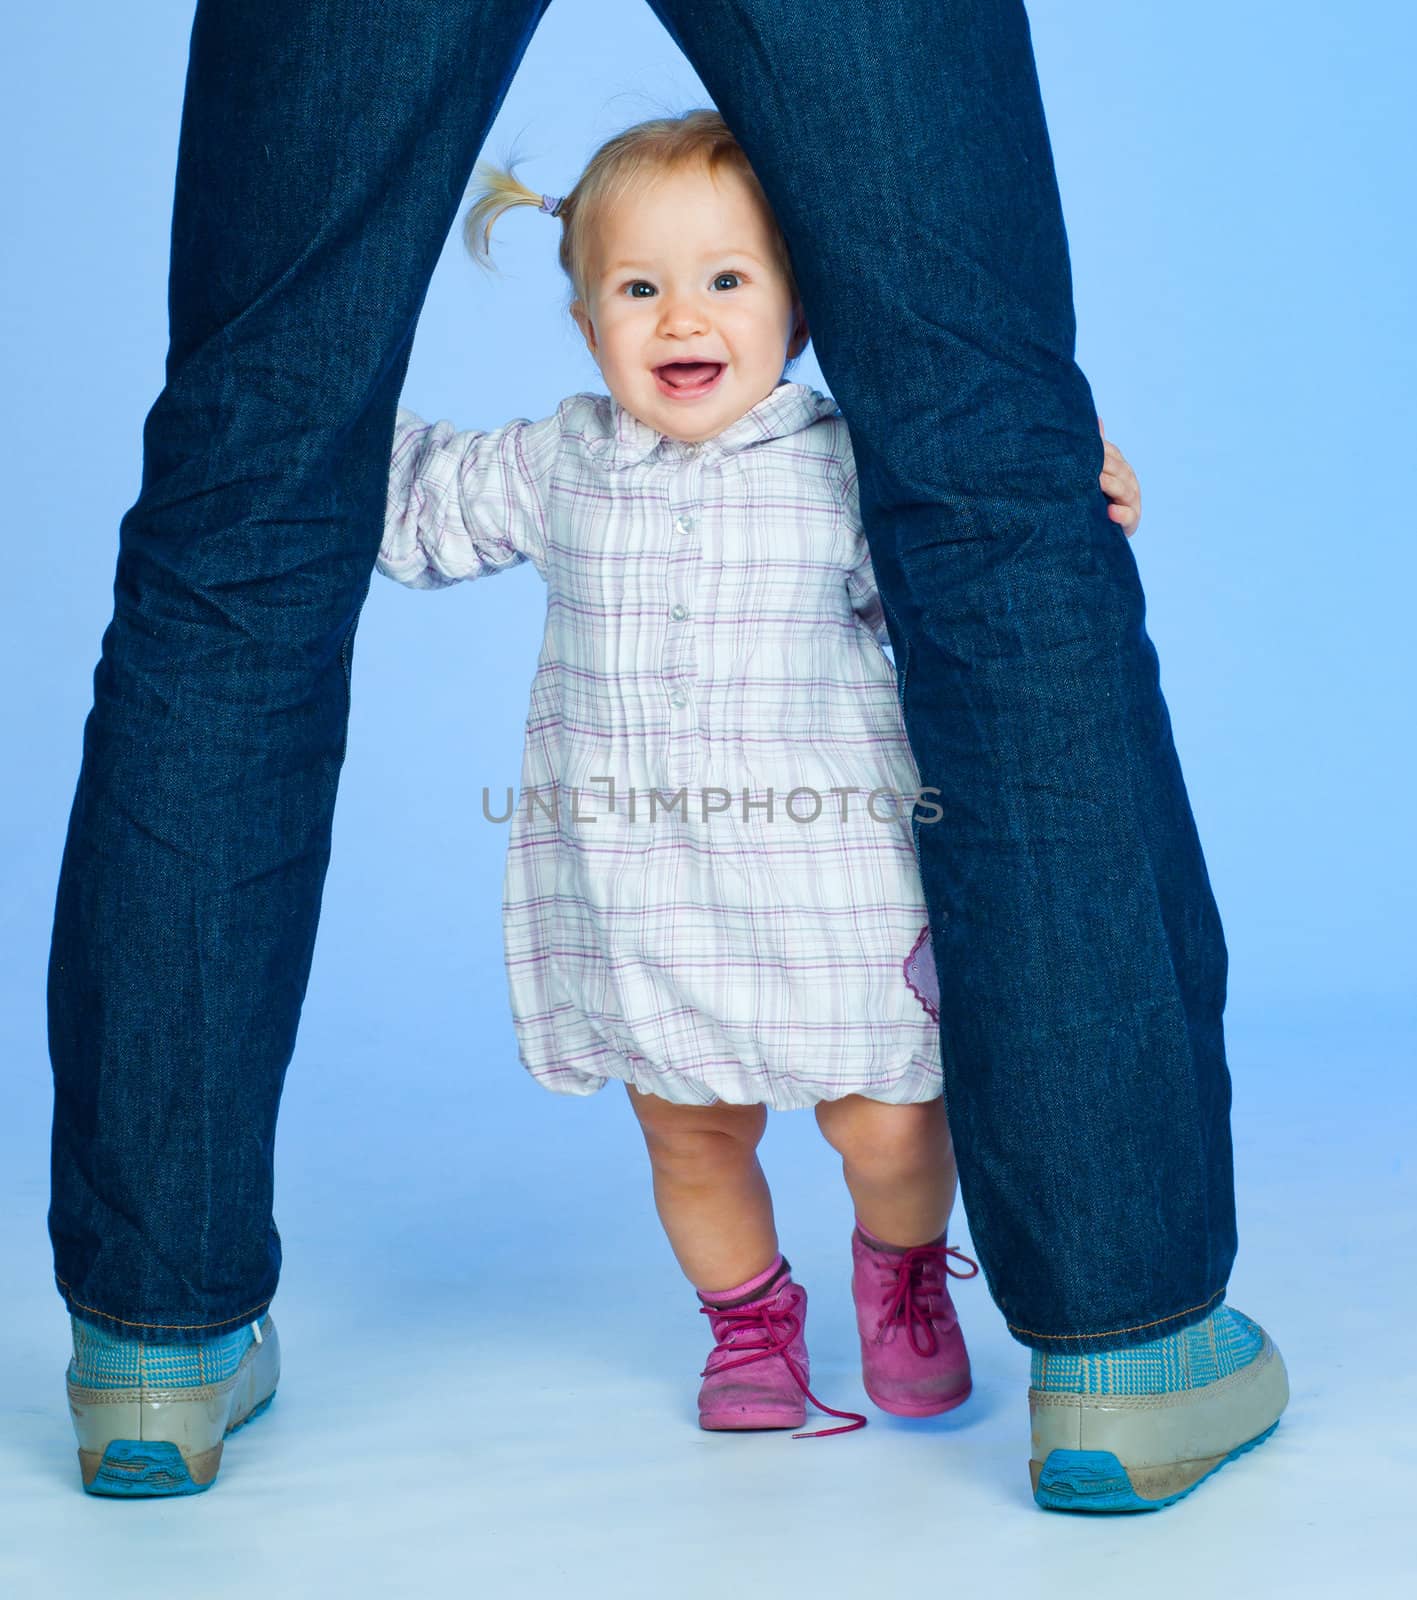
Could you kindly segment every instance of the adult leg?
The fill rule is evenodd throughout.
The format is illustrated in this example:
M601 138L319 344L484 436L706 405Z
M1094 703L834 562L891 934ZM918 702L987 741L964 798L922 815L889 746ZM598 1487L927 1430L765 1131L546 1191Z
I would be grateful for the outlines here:
M394 413L423 296L478 153L547 0L200 0L193 25L174 194L166 382L145 423L141 494L120 523L114 615L104 635L58 887L48 982L49 1037L55 1087L50 1224L58 1286L72 1314L115 1334L178 1342L206 1340L258 1317L275 1293L282 1251L271 1211L276 1112L309 974L347 729L353 639L381 534Z
M1202 1319L1223 1296L1236 1245L1229 1122L1230 1088L1222 1035L1228 953L1177 758L1134 557L1097 484L1103 453L1090 386L1074 361L1075 324L1065 232L1025 12L1020 0L814 0L810 16L789 0L650 0L745 147L788 238L818 356L848 424L858 468L861 511L897 657L904 721L924 785L938 791L940 821L913 821L939 972L946 1099L972 1233L991 1290L1016 1338L1043 1351L1098 1351L1142 1342Z

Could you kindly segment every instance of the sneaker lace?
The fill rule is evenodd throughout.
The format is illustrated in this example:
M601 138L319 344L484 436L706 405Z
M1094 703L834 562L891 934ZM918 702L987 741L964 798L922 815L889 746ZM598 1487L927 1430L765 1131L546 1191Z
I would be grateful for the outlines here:
M708 1305L699 1307L702 1314L712 1316L716 1342L701 1376L779 1356L807 1400L818 1410L830 1416L852 1419L846 1426L792 1434L793 1439L824 1437L856 1430L867 1425L866 1415L831 1408L819 1400L809 1389L804 1374L787 1349L801 1330L801 1319L787 1307L772 1301L762 1301L755 1305L729 1309Z
M875 1340L882 1343L889 1328L898 1323L903 1323L912 1346L921 1357L932 1357L939 1349L935 1320L941 1309L937 1303L946 1275L967 1279L978 1274L978 1264L954 1246L928 1244L909 1248L903 1252L897 1265L893 1284L883 1298L883 1319ZM957 1270L950 1260L951 1255L968 1264L970 1271Z

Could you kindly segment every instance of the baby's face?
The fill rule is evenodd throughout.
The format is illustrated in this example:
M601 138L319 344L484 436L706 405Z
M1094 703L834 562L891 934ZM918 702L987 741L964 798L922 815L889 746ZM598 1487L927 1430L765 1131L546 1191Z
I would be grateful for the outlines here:
M668 175L622 201L598 231L588 268L588 306L578 300L571 309L609 390L624 408L659 432L684 441L700 441L719 433L772 391L780 381L785 362L806 346L807 328L784 277L773 264L769 229L743 179L728 169L714 177L698 169ZM662 370L673 362L709 362L708 380L677 391Z

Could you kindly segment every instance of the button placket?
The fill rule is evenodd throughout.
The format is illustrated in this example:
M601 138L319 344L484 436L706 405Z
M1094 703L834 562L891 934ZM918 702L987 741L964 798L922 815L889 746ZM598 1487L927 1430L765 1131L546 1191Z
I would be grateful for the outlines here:
M688 539L698 530L699 520L691 499L698 482L697 444L685 444L683 453L686 458L682 480L685 499L671 498L672 530L678 537L670 549L666 570L668 626L663 667L670 713L666 758L667 785L672 789L691 780L696 761L697 735L693 714L683 715L692 703L691 680L695 669L695 644L691 605L685 602L692 599L697 584L700 562L698 550Z

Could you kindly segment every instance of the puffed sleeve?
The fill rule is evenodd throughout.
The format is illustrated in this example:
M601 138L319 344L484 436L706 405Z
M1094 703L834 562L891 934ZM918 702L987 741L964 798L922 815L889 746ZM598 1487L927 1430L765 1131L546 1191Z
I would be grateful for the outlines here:
M857 475L854 462L848 461L843 466L842 496L849 520L856 532L857 541L855 564L847 571L846 586L852 609L879 644L890 645L890 639L867 542L862 529L857 488Z
M456 430L448 421L427 422L404 406L397 407L383 536L376 560L376 570L411 588L433 589L494 574L530 560L545 577L545 509L549 479L561 442L560 414L535 422L520 418L492 430Z
M879 644L890 644L890 638L867 544L863 536L860 541L860 556L856 565L848 572L846 585L853 610Z

